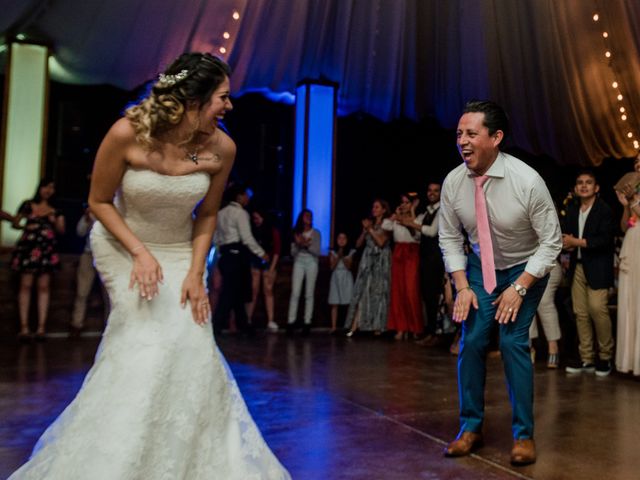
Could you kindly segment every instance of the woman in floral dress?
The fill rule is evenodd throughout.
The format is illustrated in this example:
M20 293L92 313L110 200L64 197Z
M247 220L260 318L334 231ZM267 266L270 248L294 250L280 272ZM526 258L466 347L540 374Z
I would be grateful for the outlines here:
M65 224L64 218L61 213L52 206L51 201L55 191L55 186L53 180L45 178L41 180L33 198L22 203L17 213L14 225L24 230L13 253L11 264L13 270L21 273L18 297L20 325L19 340L28 342L31 338L29 326L29 309L33 284L37 282L38 325L35 335L35 339L43 342L44 338L49 305L51 273L59 267L59 257L56 250L56 234L64 234Z

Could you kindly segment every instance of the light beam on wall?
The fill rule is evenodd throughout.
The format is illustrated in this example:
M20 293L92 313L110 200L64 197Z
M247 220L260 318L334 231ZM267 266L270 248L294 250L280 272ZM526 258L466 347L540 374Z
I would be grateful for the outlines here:
M4 149L0 152L1 208L14 214L21 202L32 196L41 176L44 156L45 123L47 110L48 74L48 46L15 42L10 44L5 89L6 102L3 111L2 134ZM5 222L0 231L0 245L7 246L15 244L20 232L11 228Z
M296 219L301 210L307 208L313 212L314 226L321 232L322 238L321 246L323 254L327 254L333 235L335 136L337 101L337 84L305 80L298 84L296 96L295 151L293 189L293 218Z

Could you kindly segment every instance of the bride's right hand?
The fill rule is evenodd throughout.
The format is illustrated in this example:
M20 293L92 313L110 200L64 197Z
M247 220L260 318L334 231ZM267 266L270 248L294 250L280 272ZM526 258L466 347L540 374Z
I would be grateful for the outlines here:
M164 280L161 266L149 251L144 248L133 255L133 266L130 278L129 290L138 284L140 295L145 299L150 300L158 294L158 283L163 283Z

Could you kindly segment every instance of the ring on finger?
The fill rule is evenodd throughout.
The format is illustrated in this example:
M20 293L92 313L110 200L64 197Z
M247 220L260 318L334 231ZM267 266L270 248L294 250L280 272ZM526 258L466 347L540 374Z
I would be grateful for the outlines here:
M513 308L508 308L508 312L510 313L513 312Z

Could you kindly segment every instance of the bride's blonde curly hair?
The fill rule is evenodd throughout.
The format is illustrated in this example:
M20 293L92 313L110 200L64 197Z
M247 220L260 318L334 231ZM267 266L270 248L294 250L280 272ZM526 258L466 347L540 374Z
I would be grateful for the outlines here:
M129 119L135 130L136 140L148 150L155 150L158 135L174 127L182 120L188 103L193 102L200 106L208 102L211 95L230 74L230 69L227 64L218 58L208 53L191 52L183 54L172 63L152 86L147 96L137 104L125 109L125 116Z

